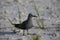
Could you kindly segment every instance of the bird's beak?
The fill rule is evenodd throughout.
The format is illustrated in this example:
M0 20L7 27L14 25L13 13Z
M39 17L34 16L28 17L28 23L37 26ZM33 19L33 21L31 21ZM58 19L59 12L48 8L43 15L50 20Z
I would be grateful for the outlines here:
M35 15L33 15L33 17L38 17Z

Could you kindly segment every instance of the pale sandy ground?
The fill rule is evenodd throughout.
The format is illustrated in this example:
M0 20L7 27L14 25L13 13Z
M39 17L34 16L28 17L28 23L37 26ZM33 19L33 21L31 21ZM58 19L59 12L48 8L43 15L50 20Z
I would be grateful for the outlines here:
M14 33L12 29L11 31L10 29L7 31L3 30L5 31L1 31L2 29L0 31L0 40L32 40L32 37L35 35L37 35L39 36L41 40L60 40L60 29L58 28L50 28L52 29L46 28L48 29L42 29L44 30L38 29L30 29L29 31L29 35L26 34L26 30L25 32L25 36L23 36L21 31L16 33ZM33 35L33 34L34 34L34 35Z
M1 26L0 27L3 28L1 27L6 28L6 29L0 29L0 40L32 40L32 35L30 35L22 36L22 32L16 34L13 32L14 31L7 27L13 27L9 22L7 18L7 17L11 19L12 20L14 20L11 22L15 23L19 23L18 19L19 21L18 14L18 7L20 12L21 12L21 21L27 20L26 19L28 15L28 13L32 13L32 14L36 15L35 9L34 8L34 4L33 0L0 0L0 22ZM42 30L37 28L35 29L31 29L30 28L29 33L34 34L34 33L42 37L39 38L42 40L60 40L60 29L59 28L55 28L56 27L59 27L60 25L60 0L35 0L35 2L40 14L40 18L45 20L43 20L45 26L46 29ZM35 18L33 18L33 22L34 26L38 26L36 22ZM54 28L46 28L46 27L54 27ZM47 8L48 6L49 8L50 9ZM15 17L16 19L17 20L14 19Z

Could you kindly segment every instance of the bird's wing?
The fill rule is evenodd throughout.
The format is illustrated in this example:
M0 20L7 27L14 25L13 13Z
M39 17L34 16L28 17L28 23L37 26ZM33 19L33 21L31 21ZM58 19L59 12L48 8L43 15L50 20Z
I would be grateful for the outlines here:
M26 26L28 24L28 20L24 20L26 21L22 22L22 26Z

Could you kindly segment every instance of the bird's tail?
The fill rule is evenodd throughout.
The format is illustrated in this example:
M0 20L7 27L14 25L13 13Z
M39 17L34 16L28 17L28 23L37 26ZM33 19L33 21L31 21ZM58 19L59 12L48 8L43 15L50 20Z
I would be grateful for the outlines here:
M8 17L9 22L17 28L22 28L21 25L22 24L16 24L12 23L12 22Z
M17 28L22 28L21 25L22 24L12 24Z

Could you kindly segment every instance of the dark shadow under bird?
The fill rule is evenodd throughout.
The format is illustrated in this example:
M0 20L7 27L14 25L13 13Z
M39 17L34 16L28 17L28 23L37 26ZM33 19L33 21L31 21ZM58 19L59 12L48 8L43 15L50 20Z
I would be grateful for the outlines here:
M26 20L19 24L13 24L16 28L21 29L23 30L23 36L24 34L24 29L25 31L26 29L28 33L28 28L29 29L33 27L32 21L32 17L38 17L34 15L33 16L30 12L27 19L28 20Z

